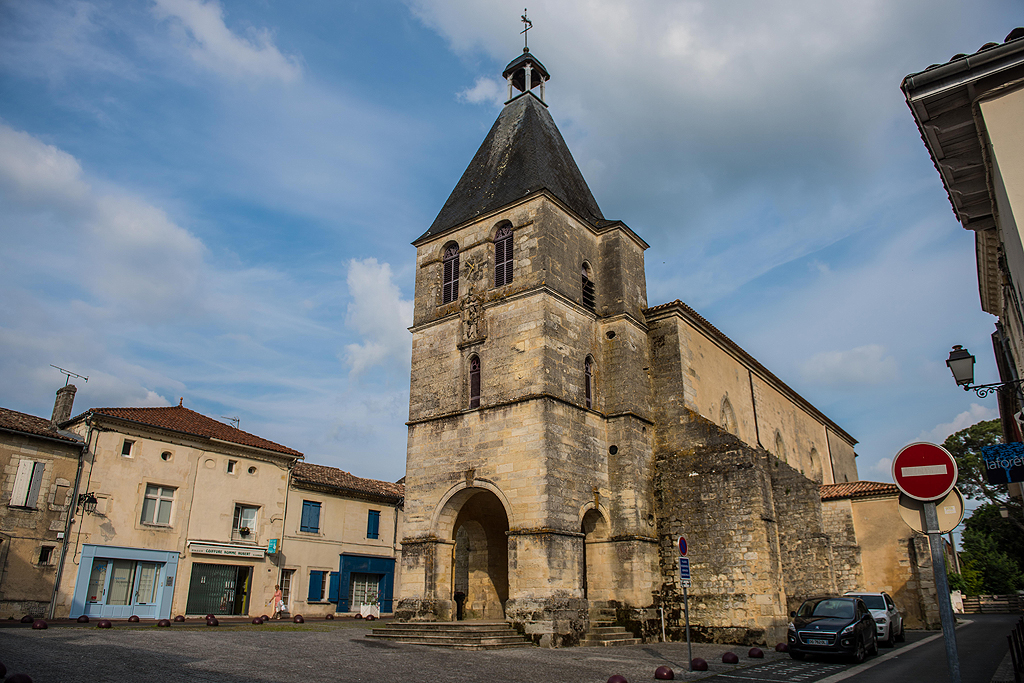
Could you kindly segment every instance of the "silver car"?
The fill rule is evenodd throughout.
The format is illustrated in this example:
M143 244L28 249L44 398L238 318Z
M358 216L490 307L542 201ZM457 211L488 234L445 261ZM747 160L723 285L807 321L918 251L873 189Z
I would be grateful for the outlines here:
M897 642L903 642L905 638L903 618L890 596L884 592L858 592L850 591L844 595L859 597L864 601L874 619L876 626L877 639L880 645L891 647Z

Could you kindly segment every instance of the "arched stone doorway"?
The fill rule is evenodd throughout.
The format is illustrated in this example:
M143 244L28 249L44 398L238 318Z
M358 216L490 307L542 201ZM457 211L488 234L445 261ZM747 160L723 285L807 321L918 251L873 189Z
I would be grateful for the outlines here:
M441 520L455 518L450 523L449 537L454 543L452 563L452 601L456 602L458 592L464 596L462 615L464 619L504 619L504 609L509 593L508 568L508 519L504 506L495 494L485 489L470 487L461 491L449 500ZM453 617L458 613L453 609Z
M608 524L603 514L598 509L590 508L584 515L581 526L581 531L584 535L581 575L581 585L583 596L591 602L602 602L614 599L613 546L610 542Z

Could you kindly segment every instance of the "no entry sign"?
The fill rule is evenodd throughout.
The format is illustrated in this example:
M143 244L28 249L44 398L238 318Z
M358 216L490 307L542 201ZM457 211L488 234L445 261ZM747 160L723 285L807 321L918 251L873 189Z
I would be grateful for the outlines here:
M957 480L958 470L954 458L942 447L928 443L913 443L903 448L893 460L892 471L894 482L901 491L912 498L924 501L932 501L943 497L952 490Z

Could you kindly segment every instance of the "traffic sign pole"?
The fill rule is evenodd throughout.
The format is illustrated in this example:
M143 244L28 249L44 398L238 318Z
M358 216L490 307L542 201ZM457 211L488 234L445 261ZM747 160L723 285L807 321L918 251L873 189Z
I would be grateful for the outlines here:
M684 606L687 645L688 651L688 658L690 663L689 670L693 672L692 664L693 660L692 653L692 648L690 636L690 628L688 606L688 589L684 584L683 588ZM957 681L953 683L960 683Z
M944 636L946 654L950 683L961 683L961 677L955 629L955 621L949 596L949 588L942 544L942 539L935 502L931 501L924 504L925 520L932 560L932 565L939 605L941 623Z

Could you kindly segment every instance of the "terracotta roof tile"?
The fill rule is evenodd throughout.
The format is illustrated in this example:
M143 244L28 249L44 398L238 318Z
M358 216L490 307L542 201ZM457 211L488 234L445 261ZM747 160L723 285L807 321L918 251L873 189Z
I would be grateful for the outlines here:
M821 500L832 500L846 498L859 498L884 495L899 495L899 489L895 484L889 483L866 481L856 481L836 484L825 484L820 486Z
M396 502L404 497L404 483L395 483L357 477L347 472L337 468L309 463L297 463L293 470L293 481L297 483L325 487L341 491L382 498Z
M171 407L129 408L93 408L88 412L205 438L216 439L228 442L272 451L302 458L302 453L246 432L208 417L179 405Z
M21 432L27 434L42 436L72 443L80 443L79 440L57 430L49 420L12 410L0 408L0 429Z

